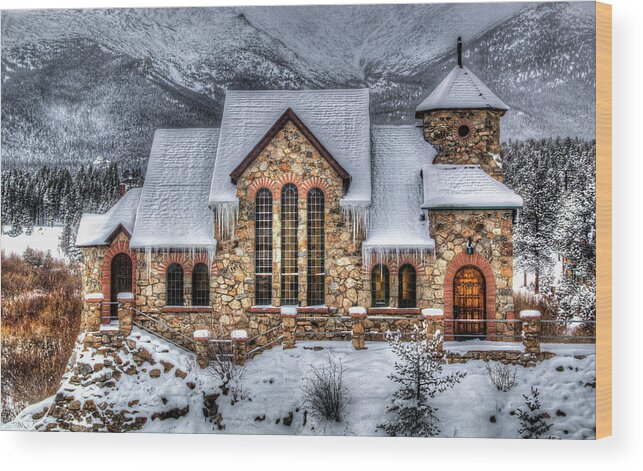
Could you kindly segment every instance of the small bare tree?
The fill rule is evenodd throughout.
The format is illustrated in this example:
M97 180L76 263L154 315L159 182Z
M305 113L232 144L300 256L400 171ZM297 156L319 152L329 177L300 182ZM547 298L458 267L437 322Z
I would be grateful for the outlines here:
M341 361L337 361L333 356L329 354L327 364L319 368L311 365L311 375L306 378L302 387L302 404L309 412L312 417L321 422L335 422L339 423L343 422L345 409L349 401L348 391L343 381L343 367Z
M517 385L517 368L514 366L509 364L497 363L490 367L490 363L486 363L485 367L491 382L498 391L507 392Z
M245 367L233 363L232 348L232 344L229 336L227 332L223 327L219 327L215 332L215 337L208 343L208 366L205 373L217 378L221 383L220 387L224 395L230 395L232 404L247 397L243 381L245 373Z

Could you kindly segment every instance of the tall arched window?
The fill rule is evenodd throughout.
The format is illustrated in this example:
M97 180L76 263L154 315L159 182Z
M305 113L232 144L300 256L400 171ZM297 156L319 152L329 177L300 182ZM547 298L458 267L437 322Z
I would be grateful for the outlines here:
M298 227L298 196L297 187L292 184L287 184L282 188L281 217L281 305L298 305L298 300L298 245L297 235Z
M314 188L309 191L307 201L307 228L308 250L307 281L307 304L311 306L324 304L325 282L325 254L324 221L324 194L320 189Z
M207 264L202 263L198 263L194 268L192 272L192 305L197 306L209 306L210 302L209 273Z
M111 291L110 296L110 301L115 304L110 304L110 318L114 319L118 319L118 309L117 298L119 293L124 292L132 292L132 261L128 254L123 253L119 253L112 258L111 265L111 283L110 287ZM104 319L104 322L109 322L109 319Z
M167 281L166 285L167 289L167 306L183 306L184 304L183 288L184 284L183 277L183 269L181 265L174 263L169 266L167 270Z
M385 265L379 264L374 267L372 271L371 287L372 289L372 305L375 307L384 307L389 305L389 270Z
M272 302L272 242L272 194L268 189L262 188L256 193L255 202L255 305L270 305Z
M414 267L409 264L405 264L400 269L398 275L399 296L398 297L399 307L404 308L412 308L416 307L416 272Z

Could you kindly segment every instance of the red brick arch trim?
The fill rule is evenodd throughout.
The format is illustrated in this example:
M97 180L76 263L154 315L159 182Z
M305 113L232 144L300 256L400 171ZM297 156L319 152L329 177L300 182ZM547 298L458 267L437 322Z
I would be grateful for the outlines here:
M252 181L248 188L248 192L247 193L248 199L254 200L256 196L257 191L263 188L270 190L274 198L275 189L276 185L274 181L267 177L260 177Z
M313 176L303 181L301 186L301 190L307 197L309 190L316 188L320 189L324 194L324 196L328 195L330 191L330 188L327 182L323 179L317 176Z
M460 269L467 266L472 266L480 270L485 280L486 296L486 319L491 320L496 319L496 287L494 274L492 269L487 260L478 253L470 255L463 252L453 258L447 267L444 280L444 319L454 319L454 295L453 286L455 276ZM496 331L496 327L495 323L488 323L486 327L488 339L492 340ZM447 322L445 325L445 335L453 334L453 323Z
M106 250L101 268L101 274L102 278L101 282L102 288L102 293L105 301L111 301L111 264L112 260L117 254L124 253L130 257L132 264L132 289L135 294L136 290L137 253L129 249L129 242L121 240L113 244ZM102 315L105 316L109 315L110 309L110 305L103 305L102 310Z
M200 263L208 264L208 258L206 253L198 253L192 256L182 252L170 252L165 256L165 260L159 264L158 271L159 275L165 275L169 266L173 264L178 264L183 268L184 276L191 274L195 266ZM210 271L213 276L216 272L216 268L213 263Z
M277 181L275 185L275 190L278 195L278 198L281 198L281 192L284 186L290 183L294 184L297 188L299 195L303 194L302 193L302 181L301 177L295 174L291 173L287 173L280 176Z
M159 264L158 273L161 275L165 275L169 266L175 264L179 265L183 268L184 275L190 273L192 270L192 262L182 253L176 252L174 253L170 253L165 256L165 260Z
M422 275L426 274L425 266L421 264L417 257L410 255L404 255L399 257L395 255L389 255L384 260L378 261L373 257L370 261L366 261L363 266L363 272L364 276L369 277L374 267L379 264L383 264L387 266L391 275L397 275L401 267L405 265L410 265L414 267L416 271L416 275Z

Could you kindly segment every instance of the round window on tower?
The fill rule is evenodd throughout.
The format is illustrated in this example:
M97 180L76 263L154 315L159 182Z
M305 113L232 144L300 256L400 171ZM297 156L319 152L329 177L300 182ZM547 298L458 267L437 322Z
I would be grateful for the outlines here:
M467 142L472 136L471 127L471 123L467 120L462 120L456 122L455 131L456 137L459 141L463 142Z

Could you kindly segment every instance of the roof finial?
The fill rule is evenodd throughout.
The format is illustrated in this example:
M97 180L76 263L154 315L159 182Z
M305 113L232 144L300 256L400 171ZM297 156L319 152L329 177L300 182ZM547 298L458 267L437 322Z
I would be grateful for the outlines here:
M458 65L461 69L462 67L462 41L460 35L457 39L457 55Z

